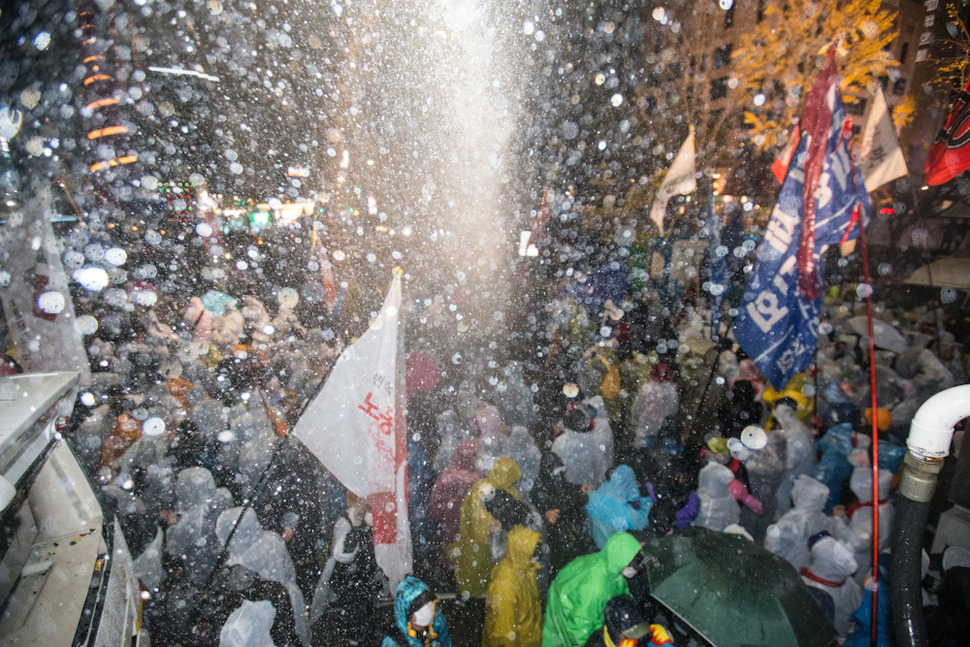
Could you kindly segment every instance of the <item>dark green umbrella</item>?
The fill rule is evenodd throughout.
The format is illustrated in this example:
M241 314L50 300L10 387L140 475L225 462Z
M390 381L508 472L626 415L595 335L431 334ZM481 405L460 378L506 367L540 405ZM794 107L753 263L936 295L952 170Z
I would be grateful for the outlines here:
M793 567L784 560L742 537L692 526L681 533L649 540L643 548L648 556L646 568L653 596L715 647L748 647L769 645L773 647L829 647L837 644L838 635Z

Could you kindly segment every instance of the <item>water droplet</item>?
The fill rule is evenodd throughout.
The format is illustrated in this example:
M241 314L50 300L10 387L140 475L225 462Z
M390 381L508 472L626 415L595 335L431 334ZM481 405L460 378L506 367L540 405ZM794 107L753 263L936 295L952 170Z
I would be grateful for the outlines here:
M59 314L64 308L66 303L64 297L61 293L53 291L43 292L38 298L37 303L38 308L42 311L49 314Z
M76 318L73 325L78 332L83 335L92 335L98 330L98 321L94 316L88 315L81 315Z

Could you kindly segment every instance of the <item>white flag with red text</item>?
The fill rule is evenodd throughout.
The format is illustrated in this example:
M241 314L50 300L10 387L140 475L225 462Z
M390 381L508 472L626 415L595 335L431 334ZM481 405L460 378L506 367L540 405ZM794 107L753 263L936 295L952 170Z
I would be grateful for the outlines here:
M364 334L341 353L321 390L304 411L292 432L347 489L368 500L373 514L375 550L377 561L387 575L392 591L411 569L412 554L407 512L407 441L404 414L403 365L400 360L402 344L400 338L401 279L399 270L395 275L381 310Z

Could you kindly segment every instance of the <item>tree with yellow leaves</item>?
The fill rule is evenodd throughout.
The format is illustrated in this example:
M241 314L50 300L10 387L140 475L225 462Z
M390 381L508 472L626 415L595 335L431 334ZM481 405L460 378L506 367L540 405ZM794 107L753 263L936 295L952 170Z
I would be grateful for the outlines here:
M746 101L744 113L754 143L761 151L783 145L791 128L802 111L804 102L831 47L835 47L844 102L850 105L873 94L881 78L898 65L889 52L889 46L897 35L894 12L884 9L882 0L766 0L763 9L763 18L750 33L744 35L733 56L734 71Z

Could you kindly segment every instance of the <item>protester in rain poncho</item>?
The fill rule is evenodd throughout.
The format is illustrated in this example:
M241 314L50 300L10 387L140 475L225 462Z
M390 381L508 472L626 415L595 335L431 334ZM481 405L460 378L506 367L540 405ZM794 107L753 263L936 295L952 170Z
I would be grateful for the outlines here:
M437 598L424 582L410 575L404 578L397 588L394 601L394 620L396 630L384 638L381 647L451 647L452 644L447 621L438 604Z
M670 382L670 369L668 365L661 363L654 365L651 370L651 379L642 385L634 400L631 410L630 423L635 439L635 446L653 448L664 420L668 417L676 415L679 409L679 398L676 387Z
M270 633L277 612L270 601L264 600L257 602L245 600L242 605L230 615L220 632L219 647L276 647Z
M794 506L779 521L768 528L764 544L766 549L784 558L796 568L808 567L810 557L807 541L816 534L825 530L838 539L850 539L848 530L841 518L825 516L823 509L828 496L828 488L805 474L796 479L792 495Z
M775 406L774 417L782 426L781 432L786 441L786 471L776 494L777 506L774 519L778 519L791 508L792 489L797 478L802 475L810 475L816 463L816 452L814 438L810 429L797 417L795 409L783 401Z
M862 601L861 587L850 576L858 569L850 546L830 536L824 536L815 541L811 548L811 566L801 568L800 572L806 585L823 591L832 597L834 605L834 627L843 638L848 634L850 616L858 607Z
M832 427L818 440L816 444L822 455L812 472L811 476L829 488L829 495L824 510L829 515L840 500L843 481L851 476L853 468L847 457L853 451L852 440L853 431L850 423L841 423Z
M542 455L528 431L524 426L513 426L510 431L507 448L508 455L515 460L520 469L522 476L518 484L518 489L526 499L530 498L531 492L537 479Z
M704 466L699 473L698 495L700 499L700 511L692 525L708 528L712 530L721 531L729 525L738 523L740 512L740 508L730 488L731 482L735 480L734 473L727 467L715 462L711 462Z
M745 463L748 476L749 491L762 503L763 514L759 515L746 507L741 510L739 522L752 536L758 544L763 541L766 529L775 517L777 491L785 475L787 450L787 442L781 431L776 429L766 430L767 442L764 448L752 453Z
M872 468L866 465L861 465L854 468L850 480L850 488L858 498L858 502L850 506L847 512L850 541L855 551L855 560L859 567L855 577L856 582L861 585L868 575L872 563L873 521ZM879 553L889 548L892 524L894 514L894 507L889 501L890 487L893 476L891 471L879 469Z
M600 425L601 419L591 420L594 409L587 413L585 406L579 405L568 413L559 426L561 432L553 442L552 451L559 455L566 467L565 477L568 482L580 485L587 484L596 487L602 483L613 462L613 436L609 425Z
M497 408L492 405L487 405L476 412L473 422L478 431L479 447L479 454L478 467L484 471L490 471L499 457L508 456L507 446L508 442L508 430Z
M387 588L376 562L372 525L373 519L366 502L348 491L346 511L334 524L330 556L314 592L310 613L310 624L314 625L327 607L333 609L332 621L327 623L327 632L359 641L366 645L372 642L369 638L374 634L374 617L380 595Z
M630 530L641 530L647 525L649 509L652 504L650 497L641 497L640 490L633 469L626 465L620 465L614 471L611 477L598 488L590 492L586 509L591 521L592 536L598 548L602 549L610 537L619 531Z
M510 428L517 426L529 428L535 420L536 415L532 392L524 382L522 364L518 362L512 362L506 370L505 389L497 396L497 403L501 411L502 417Z
M443 470L436 480L430 495L429 516L438 523L438 543L441 553L442 561L449 569L454 567L447 558L446 547L460 539L460 520L462 503L471 486L486 475L476 467L478 456L478 440L470 439L461 444L454 453L454 463Z
M894 435L905 437L911 421L919 407L930 397L938 392L953 386L954 382L952 374L930 350L917 345L909 348L897 357L894 366L900 379L899 384L902 392L900 402L891 408Z
M608 601L618 595L629 594L628 579L636 575L637 566L631 562L637 561L641 550L640 542L628 532L619 532L611 537L601 551L576 558L560 572L550 586L543 629L542 647L582 647L593 632L602 626L604 610Z
M511 647L517 645L528 647L538 647L542 641L542 611L538 583L540 565L537 547L540 541L540 534L523 526L516 526L509 531L506 554L493 570L486 598L486 611L482 643L483 647Z
M548 452L542 456L538 480L533 490L533 501L545 520L545 530L550 550L549 577L553 577L576 556L590 552L595 548L588 531L589 524L585 510L585 506L588 500L588 486L577 485L567 481L565 477L566 468L561 458L553 452Z
M222 550L222 543L216 539L216 522L220 514L233 504L231 494L224 488L217 488L210 472L204 468L194 467L182 470L178 476L175 487L177 523L166 530L165 554L180 558L184 561L189 579L200 589L206 583L216 565Z
M486 500L494 496L496 490L503 490L520 502L523 496L513 487L522 475L513 459L505 457L498 459L486 478L474 483L462 502L460 522L460 540L449 549L449 554L456 565L456 579L460 591L474 597L484 596L486 592L493 563L490 542L492 534L500 532L501 524L485 508Z
M436 416L437 426L440 441L433 465L435 472L439 474L454 464L454 458L457 448L468 440L473 438L473 434L467 429L461 425L458 415L455 411L449 409Z
M237 564L251 570L261 579L282 584L287 591L293 614L295 631L304 647L308 647L310 642L310 632L306 606L303 595L296 583L295 569L285 544L279 534L262 530L252 509L235 507L227 510L220 514L216 525L216 532L220 545L225 546L233 529L234 524L238 526L229 545L229 556L225 564L231 566Z

